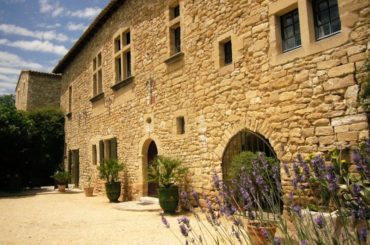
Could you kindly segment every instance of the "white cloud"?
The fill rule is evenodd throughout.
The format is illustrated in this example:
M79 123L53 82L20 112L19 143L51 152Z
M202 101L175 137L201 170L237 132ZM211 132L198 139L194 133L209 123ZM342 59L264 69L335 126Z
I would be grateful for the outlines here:
M15 54L7 52L0 51L0 95L5 94L14 93L19 74L21 70L45 70L41 64L26 60L22 58Z
M78 10L73 12L69 12L69 15L74 17L90 19L95 17L101 12L101 8L95 7L89 7L82 10Z
M82 23L73 23L71 22L67 24L67 29L71 31L79 31L84 30L86 29L86 25Z
M10 41L6 39L0 39L0 45L5 45L11 47L19 48L24 50L31 51L49 53L51 53L59 55L64 55L67 51L67 50L64 46L60 45L55 45L52 43L48 41L38 41L40 40L27 41L23 40L19 41Z
M0 24L0 32L2 32L6 34L17 35L31 37L44 40L55 40L63 42L68 41L68 37L65 35L60 33L56 33L54 30L50 31L32 31L28 29L18 26L10 24Z
M44 68L41 64L25 60L17 55L12 53L1 51L0 52L0 73L4 73L6 74L13 73L8 71L8 72L1 72L1 68L4 69L8 68L8 69L12 68L25 69L38 70Z
M60 5L59 1L55 1L52 3L49 2L49 0L39 0L40 10L41 13L50 13L52 17L57 17L63 14L64 8Z
M41 23L37 24L37 27L49 29L53 29L61 27L61 24L60 23L50 24L44 23Z

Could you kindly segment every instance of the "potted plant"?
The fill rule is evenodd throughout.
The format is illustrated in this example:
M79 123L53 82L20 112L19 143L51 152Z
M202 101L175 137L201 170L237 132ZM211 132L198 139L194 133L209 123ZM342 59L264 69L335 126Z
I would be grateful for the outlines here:
M118 198L120 197L121 191L121 182L118 181L118 173L124 169L124 164L120 163L115 159L105 160L98 168L99 172L99 177L106 180L105 187L107 196L111 203L112 202L118 202Z
M58 185L58 190L61 192L65 192L66 185L67 185L70 178L70 173L68 172L62 171L58 171L51 177L53 178L57 181Z
M153 165L149 169L149 182L158 183L159 187L159 203L161 207L165 213L175 213L179 203L179 189L178 185L185 177L187 169L181 166L182 162L179 160L167 157L162 156L158 156L154 161Z
M87 178L87 185L88 186L84 187L84 192L86 197L91 197L93 196L94 186L91 186L92 178L92 177L90 174Z

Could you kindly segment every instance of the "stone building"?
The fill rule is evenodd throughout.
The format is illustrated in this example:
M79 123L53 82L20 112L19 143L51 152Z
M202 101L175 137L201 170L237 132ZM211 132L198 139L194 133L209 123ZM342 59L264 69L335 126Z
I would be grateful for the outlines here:
M367 58L369 47L368 17L370 12L369 2L361 0L257 0L112 0L55 68L53 72L62 74L61 83L60 105L66 116L66 165L73 174L73 183L83 185L88 175L96 175L99 161L114 156L126 164L126 173L122 176L126 184L124 198L133 199L154 193L147 181L147 166L157 154L173 156L182 160L189 169L188 188L210 193L213 189L211 175L214 170L221 175L226 172L233 156L243 150L263 151L287 163L292 163L297 153L307 154L327 151L337 146L351 146L368 137L368 122L365 114L357 102L361 79L361 68ZM282 180L285 193L292 187L283 172Z
M17 84L15 91L16 95L16 109L27 111L41 108L60 108L60 95L61 75L49 73L45 73L36 71L21 71Z

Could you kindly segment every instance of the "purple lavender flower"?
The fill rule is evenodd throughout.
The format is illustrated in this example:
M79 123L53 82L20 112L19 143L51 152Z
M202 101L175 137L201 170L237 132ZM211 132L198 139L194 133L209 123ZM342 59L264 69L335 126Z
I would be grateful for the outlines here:
M302 240L301 243L301 245L308 245L308 242L306 240Z
M190 227L190 220L185 216L181 216L183 217L178 218L178 223L181 224L185 224L189 229Z
M324 160L319 156L315 156L311 161L311 166L315 175L315 177L319 178L323 178L322 177L326 169Z
M293 207L293 211L300 217L301 217L301 207L298 205L294 205Z
M269 236L268 232L265 228L261 228L260 231L262 236L267 240L269 239Z
M353 184L352 190L353 196L355 199L359 199L361 195L361 189L360 185L356 184Z
M288 164L285 162L283 162L283 167L285 172L288 177L291 177L290 170L289 172Z
M302 160L301 165L303 169L303 173L306 181L307 180L310 178L310 171L309 167L305 161L303 161Z
M368 235L368 231L366 227L362 228L358 233L358 237L359 241L364 242L368 241L367 240Z
M180 227L181 234L185 237L187 237L189 232L188 228L183 224L180 224L179 228Z
M321 215L317 216L314 220L314 221L317 227L321 229L322 228L323 228L325 224L325 220L323 216Z
M214 185L216 190L220 190L220 180L216 172L214 171L213 177Z
M362 160L361 154L360 154L359 150L356 149L352 151L352 161L357 164Z
M337 184L337 178L335 174L334 169L335 168L332 167L328 168L328 173L326 175L326 180L328 181L329 187L328 187L331 192L337 192L335 191L339 190L339 186Z
M196 202L197 206L200 206L199 196L197 192L194 190L192 190L192 195Z
M161 212L161 218L162 222L165 226L166 228L170 228L170 225L167 220L164 216L163 212Z
M274 240L274 245L281 245L281 238L279 237L275 237Z

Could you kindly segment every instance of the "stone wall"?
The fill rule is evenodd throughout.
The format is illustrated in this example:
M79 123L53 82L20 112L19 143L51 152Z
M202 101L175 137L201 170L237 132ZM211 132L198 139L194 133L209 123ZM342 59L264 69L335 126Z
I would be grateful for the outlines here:
M50 73L44 73L32 71L22 71L17 85L16 92L16 103L17 109L28 111L30 110L44 108L60 108L60 97L61 75L54 74Z
M360 70L367 56L369 35L367 29L367 17L370 11L369 4L362 1L339 0L343 32L320 41L326 44L316 48L316 52L302 52L298 49L287 53L276 53L276 24L273 20L275 13L269 8L280 1L221 0L217 1L181 1L182 51L184 55L173 62L164 62L169 59L168 11L170 2L161 0L145 1L127 1L112 15L63 72L61 94L61 108L68 113L68 87L73 86L71 114L66 122L66 142L69 149L80 149L80 182L84 184L88 173L96 174L96 166L92 165L92 144L98 145L99 140L117 137L119 160L126 163L129 198L136 198L145 194L146 176L146 158L148 143L154 139L160 154L181 158L190 169L189 187L201 192L212 191L211 174L214 168L220 174L223 153L230 139L243 128L260 134L267 138L281 161L291 163L297 153L325 152L337 146L351 146L368 137L368 126L366 116L357 102L361 75ZM133 64L133 81L117 91L110 88L114 83L113 43L114 34L129 26L131 33L131 49ZM103 98L90 102L93 93L92 76L93 72L92 61L99 51L103 55ZM229 37L233 44L233 64L220 68L218 46L225 37ZM176 134L176 120L178 116L185 116L186 132L180 135ZM283 174L283 183L286 193L292 185ZM286 1L302 5L310 1L305 0Z

